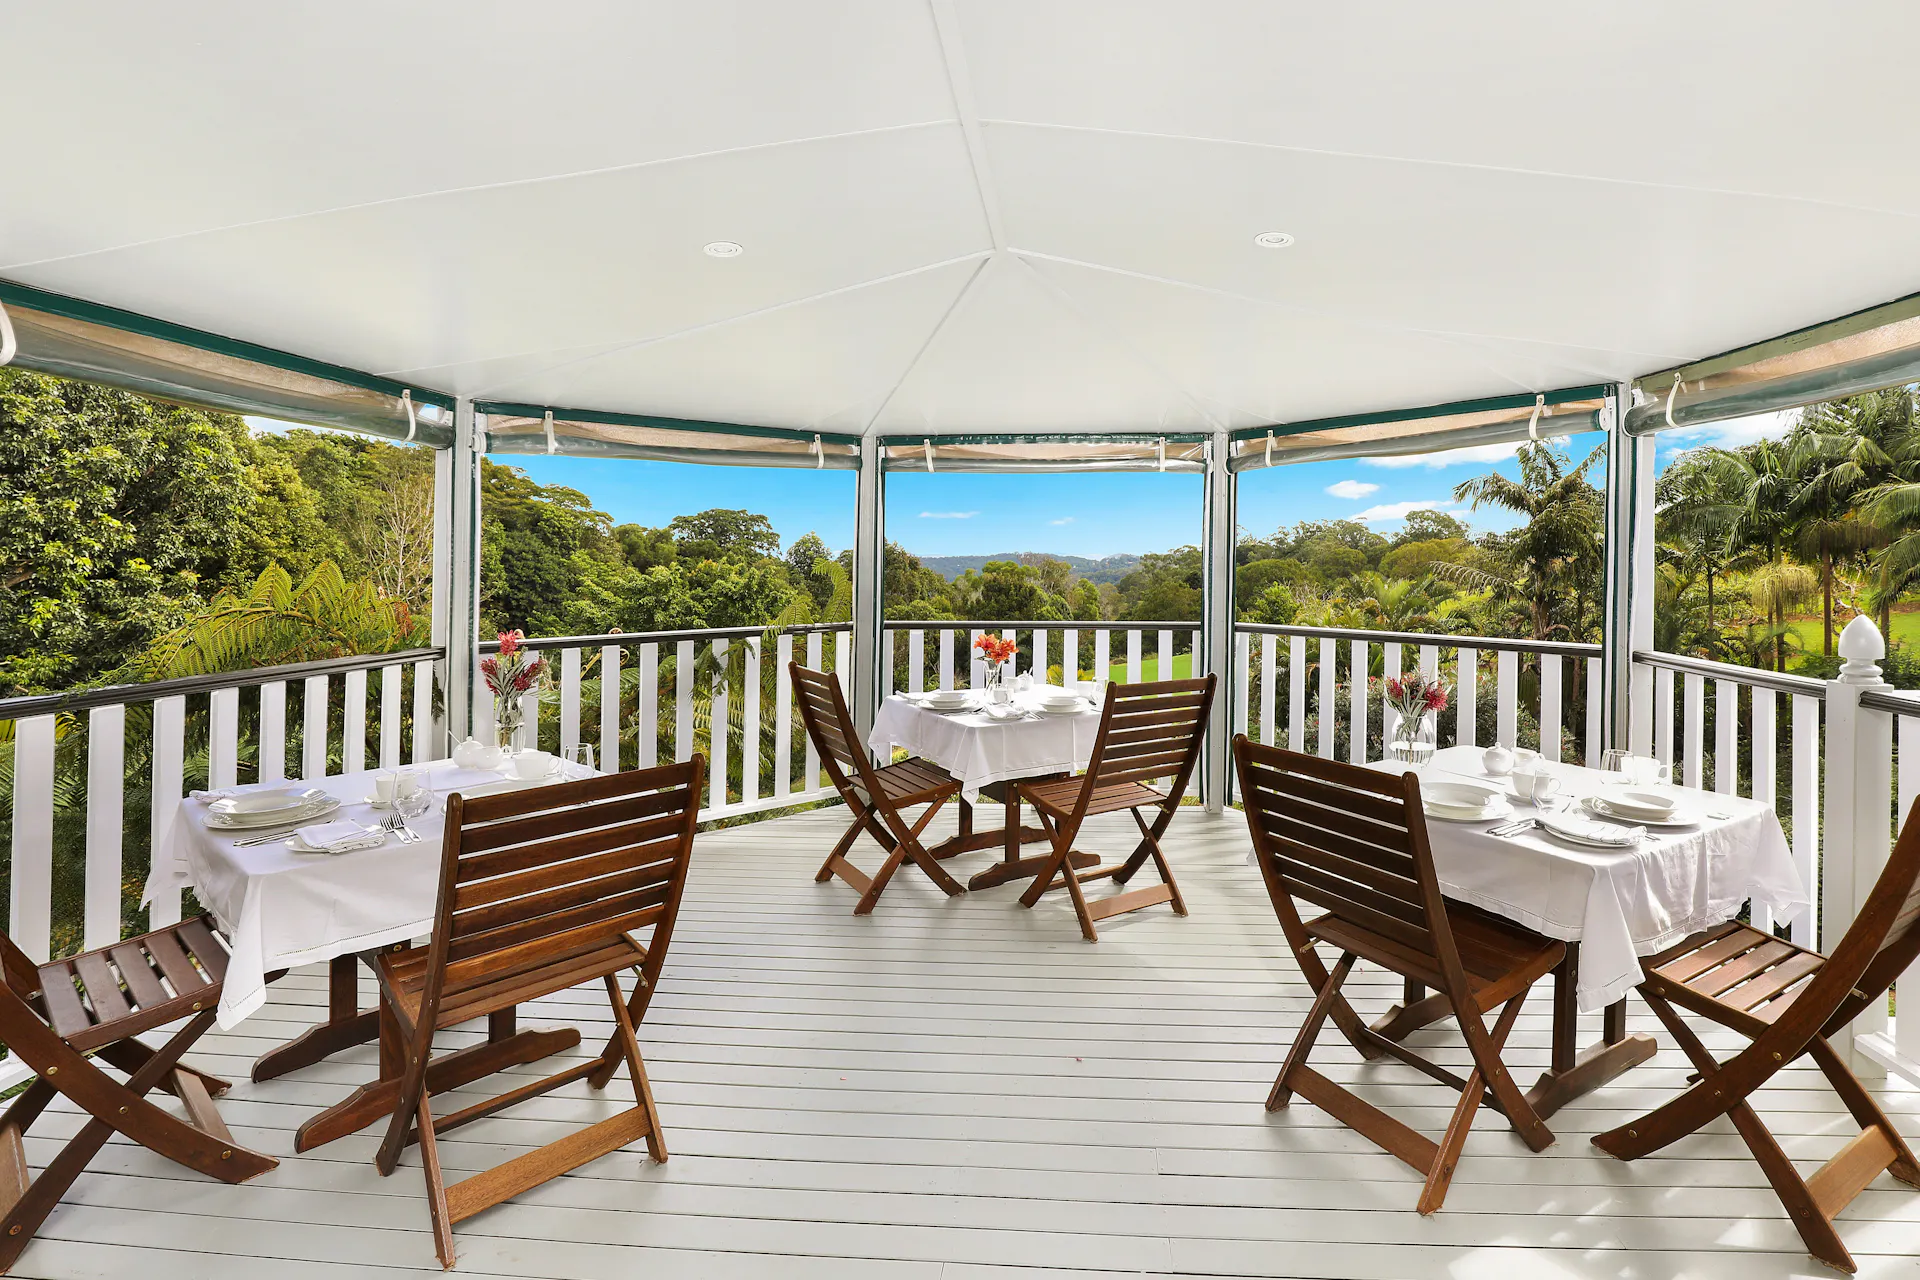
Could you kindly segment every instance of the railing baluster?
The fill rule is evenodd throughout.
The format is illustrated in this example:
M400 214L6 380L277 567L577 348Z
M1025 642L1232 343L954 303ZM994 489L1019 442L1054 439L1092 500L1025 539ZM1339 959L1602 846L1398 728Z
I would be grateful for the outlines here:
M1419 670L1428 682L1438 681L1440 667L1439 650L1438 645L1427 644L1420 646Z
M1755 686L1750 689L1751 705L1751 797L1771 808L1776 805L1776 704L1774 691ZM1754 927L1771 932L1773 924L1769 908L1757 900L1749 904Z
M971 629L969 636L969 646L970 664L969 687L976 690L984 688L985 672L985 657L977 646L984 633L982 629Z
M603 772L613 773L621 770L620 728L622 705L622 648L617 645L603 645L600 651L600 718L599 741L596 763Z
M1094 663L1093 676L1096 681L1107 682L1111 680L1111 630L1103 628L1095 632L1094 647Z
M1683 780L1685 786L1703 789L1704 741L1704 679L1699 674L1687 673L1684 678L1684 700L1683 743L1685 755Z
M954 688L954 662L955 632L948 628L941 628L938 633L938 652L937 689L948 690Z
M528 690L520 696L522 712L522 727L516 740L523 749L538 750L540 742L541 707L539 694L534 690Z
M1588 658L1586 666L1587 677L1586 722L1582 762L1586 767L1597 768L1604 748L1602 740L1603 677L1601 658Z
M834 670L839 677L844 689L851 690L852 684L852 634L850 630L834 631Z
M1079 631L1076 627L1063 630L1062 651L1062 687L1070 688L1080 682L1079 657Z
M9 936L34 962L45 963L51 958L51 915L56 716L43 714L14 722L13 796Z
M811 792L819 786L819 757L812 736L806 734L803 782L802 791ZM807 635L807 667L817 671L822 670L822 654L823 644L822 633L815 631ZM951 649L950 633L942 632L943 681L946 677L947 665L945 659Z
M1667 668L1656 668L1654 672L1654 702L1653 706L1655 755L1664 764L1670 767L1674 759L1675 672Z
M261 685L259 692L259 714L257 752L258 762L257 777L260 782L278 782L285 779L286 748L286 685L284 680Z
M1323 637L1320 646L1320 672L1318 710L1318 754L1324 758L1335 758L1335 729L1337 721L1337 674L1336 669L1337 641Z
M1815 902L1791 924L1790 939L1798 945L1817 949L1820 941L1818 923L1819 901L1817 867L1819 859L1820 807L1819 785L1821 702L1810 695L1792 695L1792 855L1804 883L1809 888Z
M883 650L881 678L881 697L890 696L895 690L895 668L896 632L891 629L884 629L882 633L882 646Z
M1235 703L1234 732L1247 735L1249 729L1249 712L1251 704L1251 651L1250 638L1247 633L1236 631L1234 638Z
M1277 675L1275 663L1275 637L1271 633L1261 635L1260 662L1261 679L1260 710L1260 740L1267 745L1273 745L1276 740L1275 714Z
M153 705L152 727L153 739L150 811L149 848L156 852L162 848L173 825L184 793L183 767L184 755L185 698L180 696L157 698ZM157 893L149 907L149 925L155 929L176 923L181 919L181 895L176 887Z
M559 745L563 754L570 748L578 745L580 740L580 715L582 656L579 647L568 647L561 651L559 690Z
M213 788L231 788L237 783L239 688L231 687L212 691L209 696L209 747L208 764L209 786Z
M793 637L783 632L776 641L776 661L775 748L774 793L776 798L784 799L792 793L792 697L789 665L792 659Z
M1896 717L1898 772L1896 822L1903 821L1920 789L1920 717L1901 715ZM1903 1057L1911 1061L1920 1060L1920 1006L1920 976L1902 976L1896 983L1892 996L1896 1013L1893 1023L1894 1049ZM1904 1014L1897 1013L1902 1003L1907 1007Z
M1143 664L1142 659L1142 631L1130 628L1127 633L1127 683L1139 683L1142 679Z
M1496 733L1498 742L1511 749L1518 746L1517 720L1518 712L1518 654L1509 650L1501 650L1496 653Z
M1562 662L1559 654L1538 654L1540 677L1540 740L1539 751L1544 759L1557 762L1561 759L1562 750L1561 733L1562 709Z
M1382 717L1383 746L1392 740L1397 730L1400 717L1387 700L1384 690L1384 682L1389 679L1397 679L1402 672L1402 645L1397 642L1388 642L1382 645L1383 656Z
M907 691L914 694L924 692L925 630L916 628L909 631L907 683Z
M640 648L638 674L638 700L636 706L637 768L649 768L658 764L659 723L659 647L657 642L644 642Z
M1289 712L1287 732L1287 747L1296 752L1305 752L1305 742L1308 639L1302 635L1289 636Z
M1456 728L1454 745L1472 746L1477 745L1478 650L1461 646L1456 652L1455 720Z
M440 732L440 724L433 713L433 695L437 664L432 660L423 660L413 664L412 730L411 759L413 763L421 763L440 758L447 745Z
M1032 633L1032 654L1029 670L1036 684L1045 684L1048 679L1049 658L1048 651L1048 631L1037 627Z
M342 751L342 773L356 773L365 770L366 714L366 672L361 670L346 672L344 684Z
M762 700L761 671L761 640L758 636L745 639L746 651L741 705L743 725L741 748L742 777L741 804L752 805L760 798L760 716ZM890 659L886 669L891 669Z
M1718 793L1731 795L1737 793L1738 773L1738 702L1739 686L1731 680L1715 680L1715 769L1714 790Z
M728 760L730 733L730 704L726 661L730 643L725 639L716 639L710 642L710 652L719 678L711 685L709 707L709 756L713 768L709 776L709 809L717 813L726 807L730 798L728 771Z
M88 714L88 752L83 946L89 950L109 945L121 939L121 896L124 804L125 704L95 707Z
M401 763L401 717L403 684L405 669L400 663L381 668L380 724L379 729L379 768L392 770Z
M1349 699L1350 722L1349 760L1356 764L1366 764L1368 752L1368 728L1370 712L1369 667L1369 645L1366 641L1355 640L1350 642Z
M694 726L692 710L692 695L695 658L695 643L690 640L680 640L676 644L675 701L675 762L689 761L694 753Z
M1157 637L1156 656L1156 679L1160 681L1175 679L1175 639L1173 630L1160 630Z

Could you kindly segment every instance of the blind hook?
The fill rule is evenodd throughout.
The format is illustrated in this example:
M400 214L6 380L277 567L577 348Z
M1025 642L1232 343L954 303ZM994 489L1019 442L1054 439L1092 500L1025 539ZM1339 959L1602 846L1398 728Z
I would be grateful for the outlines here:
M404 440L411 444L415 439L417 428L416 410L411 398L410 389L404 389L401 396L401 403L406 415L408 423L408 429Z
M1677 394L1682 384L1681 373L1677 370L1674 375L1674 380L1666 400L1665 409L1665 420L1668 427L1673 428L1678 426L1674 418L1674 405Z
M10 364L17 352L17 342L10 318L3 303L0 303L0 368Z
M928 473L934 473L934 448L930 439L923 439L923 445L925 457L926 469Z
M557 451L553 412L549 409L543 415L543 427L546 444L546 451L550 456Z
M1529 440L1538 443L1538 424L1544 410L1545 404L1544 393L1537 393L1535 405L1529 423Z
M816 459L816 470L824 467L824 453L822 441L820 434L815 434L812 440L811 451Z

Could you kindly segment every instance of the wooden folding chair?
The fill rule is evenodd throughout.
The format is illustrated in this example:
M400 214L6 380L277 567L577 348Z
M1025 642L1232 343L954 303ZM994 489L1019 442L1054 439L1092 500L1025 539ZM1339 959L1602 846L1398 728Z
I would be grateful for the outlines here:
M792 662L790 679L799 699L803 723L834 785L855 818L815 875L816 882L825 882L836 875L861 893L853 914L869 914L903 861L911 861L951 897L966 891L928 852L920 837L940 809L961 790L961 783L938 766L916 757L876 769L858 738L836 674L821 673ZM845 856L864 829L889 853L871 879ZM924 803L928 807L910 825L901 811Z
M1098 941L1094 921L1167 901L1178 916L1188 914L1159 842L1179 807L1200 752L1214 694L1214 675L1194 679L1110 686L1088 768L1082 776L1020 783L1017 793L1031 804L1051 843L1053 854L1019 901L1030 908L1052 887L1066 886L1085 940ZM1126 810L1140 829L1141 840L1124 862L1081 869L1073 865L1073 844L1087 817ZM1080 885L1108 878L1123 886L1151 857L1162 883L1089 902ZM1172 780L1164 792L1145 784L1168 779ZM1151 825L1142 817L1142 809L1155 811Z
M115 1131L159 1154L223 1182L240 1183L276 1167L277 1160L235 1144L210 1098L226 1091L227 1083L183 1065L180 1058L214 1023L228 956L205 916L44 966L36 966L9 938L0 933L0 1040L37 1075L0 1119L0 1275L10 1269L48 1214ZM92 1116L37 1178L30 1177L22 1138L58 1093ZM180 1098L186 1118L178 1118L146 1099L156 1087ZM135 1037L185 1018L185 1024L156 1050ZM123 1083L101 1069L102 1061L128 1075Z
M450 797L435 925L429 947L379 956L375 969L382 996L382 1040L397 1049L405 1068L389 1127L375 1161L383 1176L392 1173L406 1144L419 1141L436 1250L443 1267L454 1264L452 1224L642 1138L656 1162L668 1157L635 1034L659 979L687 875L705 766L698 755L688 762L477 798ZM616 1028L602 1054L442 1117L433 1115L427 1084L434 1032L589 982L604 983ZM624 1062L636 1097L634 1107L449 1186L443 1178L436 1139L450 1130L581 1079L602 1088ZM628 967L639 973L632 997L624 1001L615 974ZM630 934L651 927L645 946Z
M1886 998L1890 987L1920 954L1920 802L1915 803L1867 903L1830 956L1823 956L1739 922L1710 928L1643 962L1643 983L1637 988L1699 1072L1691 1089L1644 1116L1593 1138L1595 1145L1622 1160L1633 1160L1671 1144L1724 1114L1730 1119L1775 1190L1814 1259L1851 1274L1856 1269L1832 1222L1882 1171L1920 1188L1920 1165L1895 1128L1828 1041L1864 1009ZM1747 1101L1771 1077L1803 1054L1811 1056L1863 1131L1809 1177L1803 1178ZM1746 1036L1752 1043L1724 1063L1716 1060L1676 1010L1676 1005Z
M1296 1091L1421 1173L1426 1181L1416 1208L1424 1215L1440 1209L1475 1114L1483 1101L1501 1113L1532 1150L1542 1150L1555 1139L1510 1075L1500 1055L1532 983L1554 970L1566 953L1565 944L1444 899L1435 874L1415 773L1396 775L1257 744L1240 734L1234 741L1240 794L1263 878L1293 954L1316 996L1267 1101L1268 1111L1285 1108ZM1359 958L1444 993L1466 1041L1474 1068L1464 1079L1363 1025L1340 989ZM1307 1066L1307 1058L1329 1016L1363 1056L1392 1056L1462 1093L1441 1142L1436 1143ZM1330 974L1314 948L1324 941L1341 953ZM1304 921L1296 897L1326 913ZM1492 1027L1483 1019L1497 1009Z

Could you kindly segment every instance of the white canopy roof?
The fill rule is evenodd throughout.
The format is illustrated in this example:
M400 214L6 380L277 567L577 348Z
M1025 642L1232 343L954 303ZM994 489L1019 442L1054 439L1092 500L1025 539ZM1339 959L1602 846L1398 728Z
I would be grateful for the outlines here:
M1603 6L1492 2L1391 7L1242 0L743 0L437 5L335 0L323 7L184 0L169 5L15 4L7 14L7 181L0 183L0 277L440 391L510 402L836 432L1185 431L1264 425L1633 378L1920 290L1920 170L1908 162L1920 91L1908 63L1920 37L1920 7L1626 2ZM1256 247L1264 231L1291 233L1291 248ZM732 259L703 253L716 240L745 247Z

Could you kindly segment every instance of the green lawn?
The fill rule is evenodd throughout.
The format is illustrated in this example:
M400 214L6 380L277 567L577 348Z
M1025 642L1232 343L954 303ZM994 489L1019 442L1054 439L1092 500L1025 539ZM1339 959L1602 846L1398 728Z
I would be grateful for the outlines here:
M1140 680L1147 682L1163 679L1182 679L1190 677L1192 672L1192 657L1190 653L1175 654L1171 663L1171 674L1165 677L1160 676L1157 656L1142 656ZM1111 664L1110 679L1116 682L1125 682L1128 678L1128 663L1124 660Z
M1894 612L1891 619L1891 635L1887 638L1890 644L1910 646L1920 645L1920 611ZM1798 641L1801 653L1820 654L1824 652L1823 625L1818 616L1807 619L1794 620L1789 624ZM1844 624L1836 620L1836 638Z

